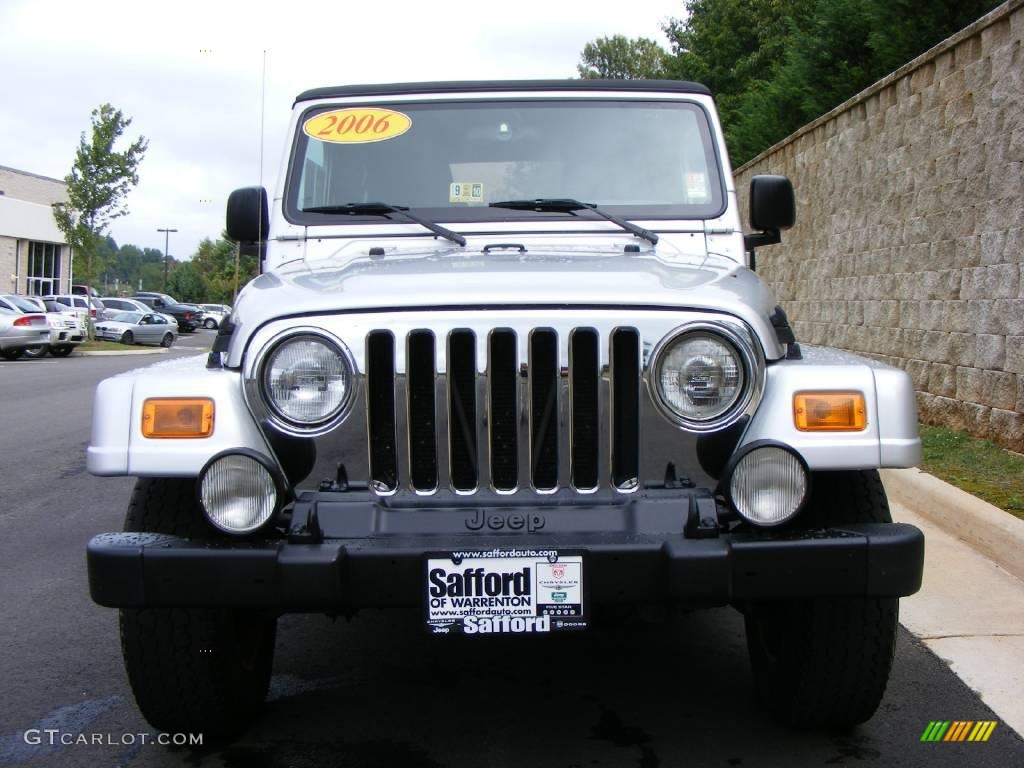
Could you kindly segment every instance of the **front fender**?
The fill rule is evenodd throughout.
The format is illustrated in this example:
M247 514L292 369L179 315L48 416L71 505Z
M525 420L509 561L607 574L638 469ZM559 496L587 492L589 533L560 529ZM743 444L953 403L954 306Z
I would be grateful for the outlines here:
M101 476L195 477L210 458L226 449L249 448L270 458L274 455L244 402L240 374L226 369L206 369L204 355L163 362L104 380L98 385L94 399L92 435L87 452L87 468L90 473ZM146 439L141 432L143 402L151 397L208 397L214 400L214 431L208 439Z
M911 379L904 371L846 352L826 348L803 346L803 359L778 361L768 366L764 396L745 433L740 446L762 440L775 440L791 446L802 456L811 470L827 470L911 467L919 463L922 456L920 439L918 435L916 403ZM864 392L867 410L867 427L861 432L802 432L796 429L793 413L793 395L803 390L856 390Z

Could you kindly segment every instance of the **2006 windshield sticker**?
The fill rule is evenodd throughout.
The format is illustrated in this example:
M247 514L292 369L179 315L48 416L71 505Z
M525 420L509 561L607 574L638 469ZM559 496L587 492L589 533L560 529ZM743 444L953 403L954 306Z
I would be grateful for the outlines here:
M581 555L554 554L553 558L516 550L505 552L499 550L497 555L491 552L457 553L453 556L428 558L426 573L426 616L428 629L435 634L461 633L466 634L543 633L587 628L588 621L584 608L583 585L583 560Z
M303 123L303 131L310 137L325 142L345 144L356 144L382 141L395 138L407 132L412 127L412 120L408 115L393 110L380 108L347 108L322 113L308 119Z

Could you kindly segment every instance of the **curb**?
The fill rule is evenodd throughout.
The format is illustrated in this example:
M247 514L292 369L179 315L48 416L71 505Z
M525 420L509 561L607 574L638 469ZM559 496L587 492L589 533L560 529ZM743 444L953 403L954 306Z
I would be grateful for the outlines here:
M908 469L884 469L880 472L887 494L891 500L901 504L957 537L1019 579L1024 580L1024 521L966 492L916 468Z
M141 355L166 354L169 350L165 348L157 349L134 350L116 351L87 351L75 352L76 355L85 356L110 356Z

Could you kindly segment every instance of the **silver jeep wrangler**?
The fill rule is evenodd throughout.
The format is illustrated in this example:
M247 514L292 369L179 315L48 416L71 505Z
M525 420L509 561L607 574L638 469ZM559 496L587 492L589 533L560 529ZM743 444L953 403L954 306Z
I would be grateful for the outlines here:
M352 615L367 606L420 612L425 630L437 634L542 634L585 630L607 605L734 606L744 613L757 695L782 722L826 726L862 723L877 709L892 665L899 599L920 588L924 537L912 526L892 523L877 468L914 466L920 458L913 387L904 372L836 350L799 347L784 313L754 270L755 249L776 243L796 215L791 183L778 175L753 178L746 236L713 99L705 87L683 81L448 82L323 88L302 93L294 103L291 136L272 207L263 188L238 189L227 202L227 232L261 259L263 273L242 291L209 356L171 361L105 380L97 391L88 467L93 474L137 476L123 532L98 535L87 545L91 597L120 611L124 660L143 716L162 731L232 732L244 726L262 704L270 677L277 616L288 611Z

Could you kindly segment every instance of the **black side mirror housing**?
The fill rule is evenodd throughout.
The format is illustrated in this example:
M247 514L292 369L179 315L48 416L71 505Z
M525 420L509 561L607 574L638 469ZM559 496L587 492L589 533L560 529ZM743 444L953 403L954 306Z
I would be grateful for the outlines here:
M751 178L749 199L750 209L750 226L758 232L744 236L744 243L747 250L752 253L751 264L754 265L753 254L757 247L779 243L781 239L781 230L791 228L795 222L795 198L791 182L787 177L778 175L758 175Z
M257 186L237 189L231 193L228 199L226 213L226 228L228 236L233 240L242 244L259 243L266 240L269 232L268 199L265 188Z

